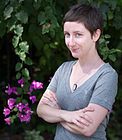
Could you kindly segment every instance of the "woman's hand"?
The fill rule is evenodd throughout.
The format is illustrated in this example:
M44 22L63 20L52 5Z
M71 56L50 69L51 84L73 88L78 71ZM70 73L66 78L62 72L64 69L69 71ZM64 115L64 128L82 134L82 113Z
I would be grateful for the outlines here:
M78 125L72 124L74 123L61 122L60 124L66 129L73 133L78 134L82 134L81 131L83 131L84 127L83 125L82 128L77 126Z
M92 112L95 110L92 108L84 108L86 109L82 109L75 111L71 111L65 112L65 111L61 114L61 118L66 122L77 125L79 127L83 128L83 126L89 126L93 121L89 116L84 113L88 111Z
M77 120L72 121L75 123L67 122L65 121L59 123L63 126L63 127L71 132L75 133L76 134L84 134L84 131L87 126L88 128L88 126L93 124L93 120L88 116L84 114L87 112L92 112L95 110L91 107L87 107L85 108L75 112L78 116L79 113L80 122L77 118L77 117L73 119L75 119ZM70 116L71 117L73 114ZM72 120L73 118L70 119Z

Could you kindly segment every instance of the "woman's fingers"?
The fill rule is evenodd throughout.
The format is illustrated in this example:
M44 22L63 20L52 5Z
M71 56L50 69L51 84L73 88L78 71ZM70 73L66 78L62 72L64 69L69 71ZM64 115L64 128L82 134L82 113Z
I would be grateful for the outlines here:
M80 123L79 127L83 125L80 124L86 125L84 126L88 126L92 123L91 122L87 120L82 117L81 117L79 121Z
M83 114L79 116L78 120L77 120L79 123L76 124L80 124L78 125L80 128L82 126L85 125L85 126L89 126L91 124L91 121L88 120L87 116ZM83 124L83 125L82 124Z
M90 117L84 113L80 113L80 117L89 123L92 123L94 121L90 118L92 117Z
M83 113L88 112L93 112L94 110L94 108L89 106L87 107L86 107L82 109L81 109Z
M72 115L70 113L69 119L71 116L71 123L73 123L81 128L83 128L85 126L89 126L93 121L89 116L82 112L82 110L78 110L80 111L74 111Z
M73 121L74 124L83 129L84 128L84 124L83 124L77 120L75 118ZM85 125L86 125L86 124L85 123Z

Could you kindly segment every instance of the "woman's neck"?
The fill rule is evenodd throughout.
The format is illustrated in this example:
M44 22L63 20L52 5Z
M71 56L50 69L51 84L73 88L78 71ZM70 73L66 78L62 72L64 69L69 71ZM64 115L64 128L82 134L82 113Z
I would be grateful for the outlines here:
M82 59L78 59L77 64L80 65L81 70L85 72L95 69L99 68L103 63L104 65L104 62L100 57L98 54L96 55L91 56L93 57L89 57Z

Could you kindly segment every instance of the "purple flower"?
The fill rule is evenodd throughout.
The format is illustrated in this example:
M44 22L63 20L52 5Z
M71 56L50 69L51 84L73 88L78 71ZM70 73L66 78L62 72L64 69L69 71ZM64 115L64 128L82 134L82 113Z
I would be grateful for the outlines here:
M18 103L16 106L17 110L18 109L21 113L24 107L25 109L25 104L21 103Z
M18 84L20 84L22 88L24 85L24 79L23 78L19 80L18 79Z
M34 81L30 84L29 90L28 91L26 87L24 87L24 84L25 82L23 78L21 78L21 79L17 81L19 85L19 89L18 87L10 87L12 86L8 85L5 91L9 96L10 94L7 104L9 106L5 107L4 108L3 113L5 117L5 121L9 126L13 121L14 123L14 119L19 119L21 123L22 122L30 122L31 118L31 116L33 112L30 107L29 105L35 103L37 99L36 100L36 96L31 94L34 90L41 89L43 88L43 83ZM21 92L21 94L17 93L17 90ZM11 113L13 113L12 115L13 118L10 117ZM25 99L24 98L24 97L29 97ZM24 102L26 100L26 105ZM27 102L28 100L29 102L28 104ZM16 94L14 95L13 95L12 94ZM13 96L11 97L11 95ZM22 102L20 101L24 101ZM31 100L31 104L30 102Z
M30 90L31 91L33 91L33 89L42 89L43 87L43 83L34 81L31 83Z
M33 103L37 102L36 101L36 96L30 96L29 98L32 102Z
M19 111L18 116L21 122L30 122L32 112L30 108L29 109L28 104L25 104L24 108L23 108L22 112L20 112Z
M13 94L11 93L17 94L17 88L15 87L10 87L10 85L8 85L7 88L8 89L4 91L9 95Z
M5 116L9 115L10 113L10 109L8 108L4 108L3 113Z
M14 105L16 101L15 99L11 98L9 98L8 101L8 105L10 109L13 109Z
M31 116L30 114L25 114L19 113L18 116L21 122L28 122L26 123L30 122Z
M9 126L11 124L11 120L9 116L8 118L5 118L4 120Z

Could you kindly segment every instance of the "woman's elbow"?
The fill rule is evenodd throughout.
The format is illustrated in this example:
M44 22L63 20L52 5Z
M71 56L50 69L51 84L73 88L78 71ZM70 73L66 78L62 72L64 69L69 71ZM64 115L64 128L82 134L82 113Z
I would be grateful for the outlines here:
M46 109L45 106L46 105L40 104L37 106L37 110L36 110L38 117L39 117L46 121L46 122L50 122L50 118L47 114L47 111L45 112Z
M93 135L93 133L91 132L86 132L85 131L84 136L89 137Z
M39 118L40 117L41 117L42 112L41 114L40 104L39 106L38 104L36 111L36 112Z
M84 129L84 132L82 134L87 137L90 137L95 133L96 129L94 128L91 129L87 128L89 129Z

